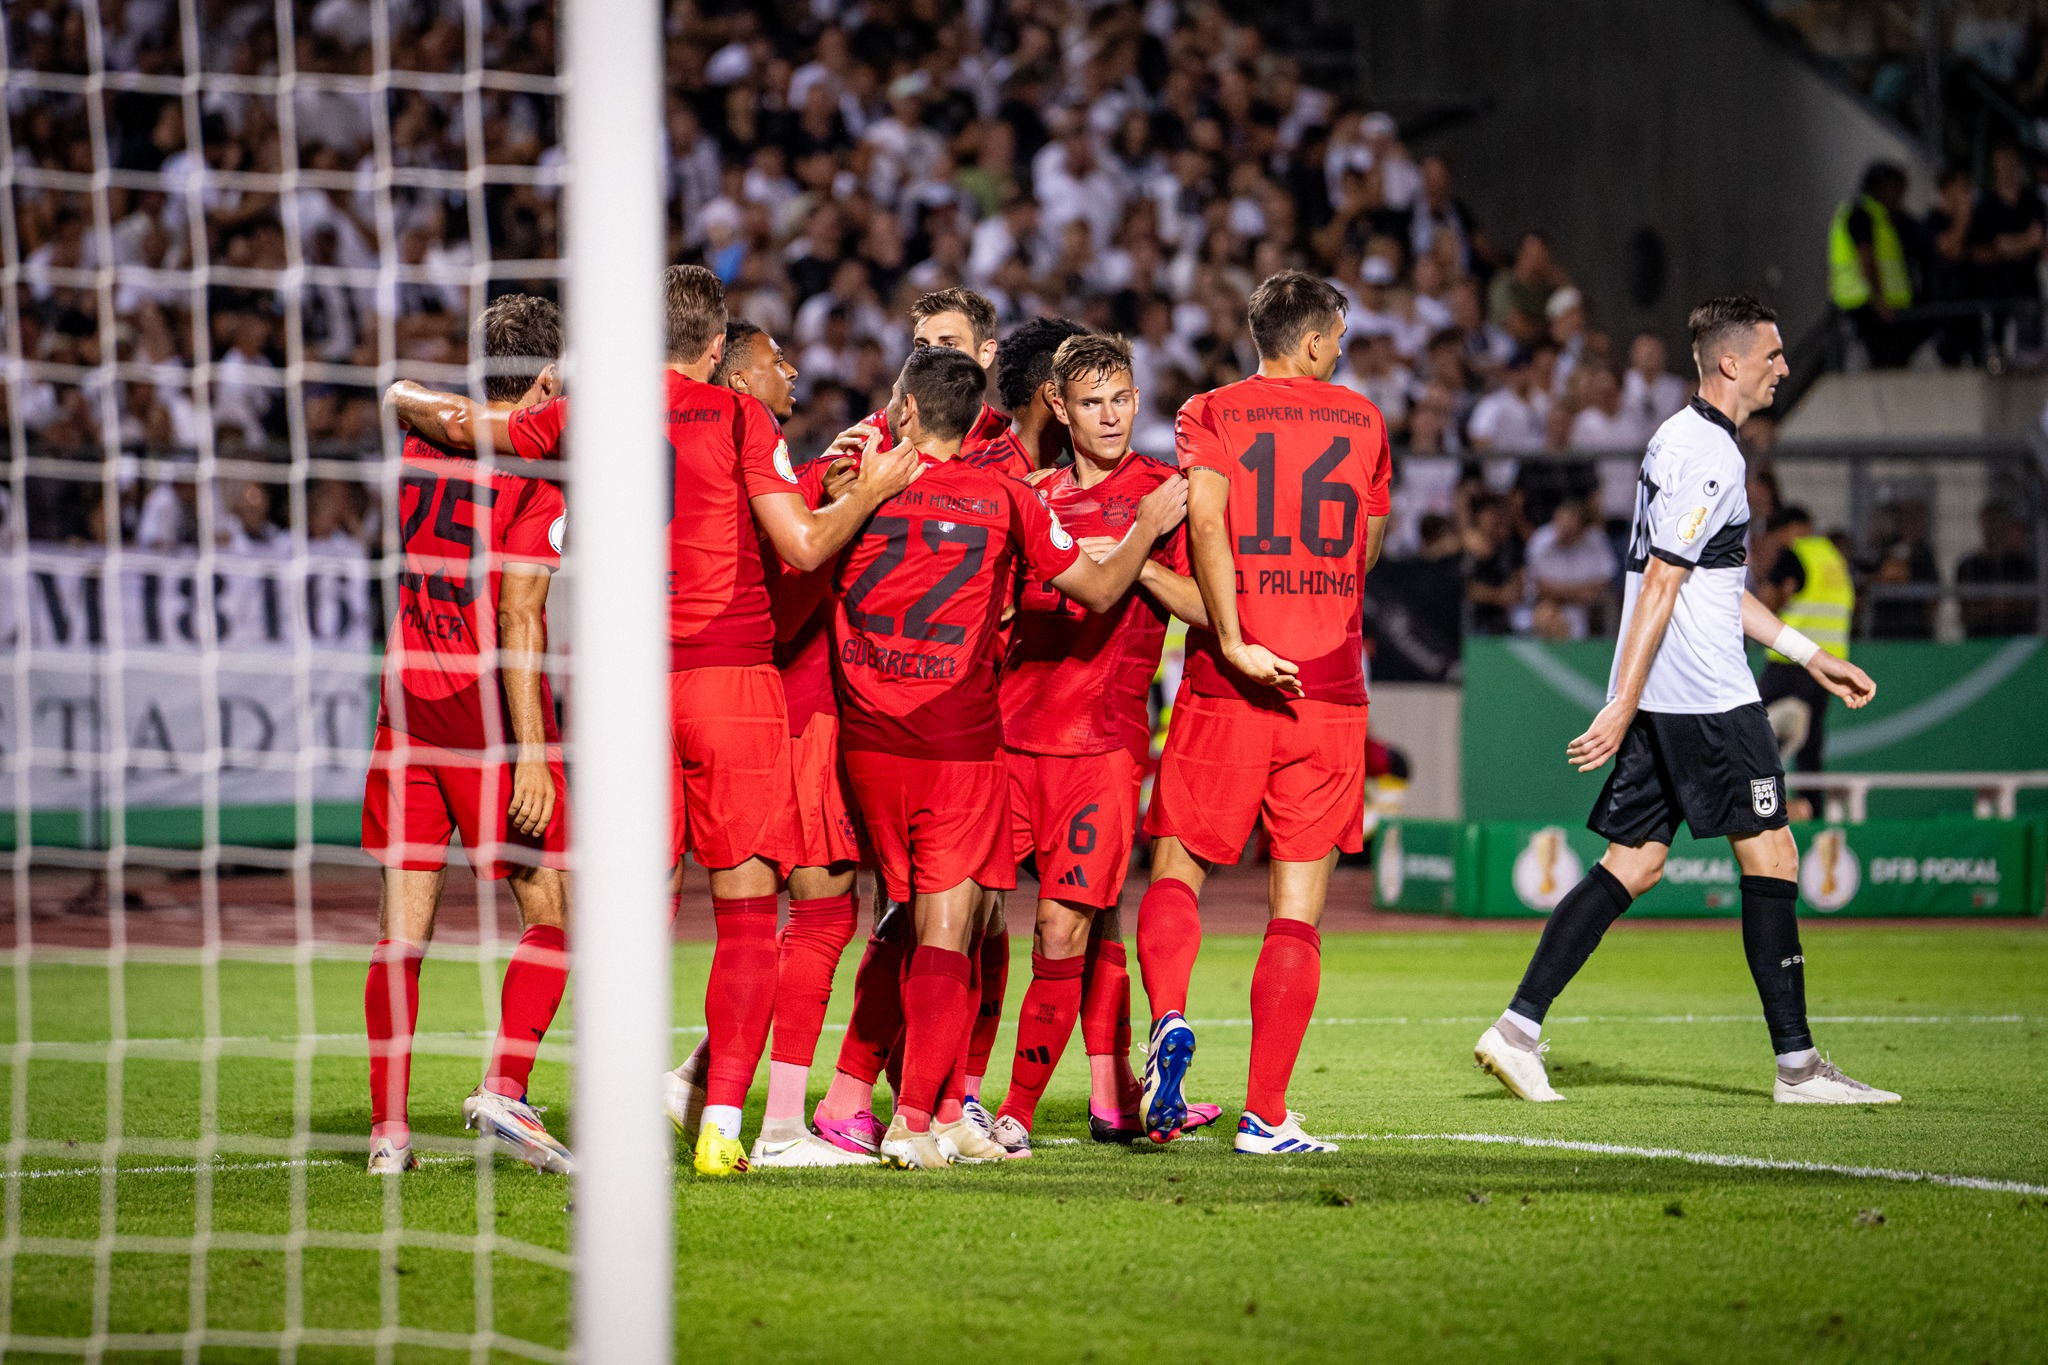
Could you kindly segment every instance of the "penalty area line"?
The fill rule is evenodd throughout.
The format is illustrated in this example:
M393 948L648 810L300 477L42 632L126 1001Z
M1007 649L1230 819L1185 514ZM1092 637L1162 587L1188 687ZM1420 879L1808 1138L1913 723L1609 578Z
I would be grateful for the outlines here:
M1328 1135L1336 1140L1434 1142L1507 1146L1676 1161L1712 1167L1833 1175L1990 1192L2048 1197L2048 1185L1953 1174L1845 1164L1769 1158L1574 1140L1482 1133L1353 1133Z

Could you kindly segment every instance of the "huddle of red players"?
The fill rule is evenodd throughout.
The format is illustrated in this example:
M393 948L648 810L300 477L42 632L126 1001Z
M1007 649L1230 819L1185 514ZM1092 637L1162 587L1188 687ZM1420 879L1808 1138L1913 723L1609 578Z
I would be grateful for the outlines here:
M1196 1039L1182 1012L1201 935L1196 897L1214 864L1234 862L1261 818L1271 840L1271 919L1251 985L1252 1067L1235 1150L1258 1154L1335 1151L1304 1132L1284 1097L1320 982L1318 923L1337 851L1362 847L1367 715L1360 631L1363 577L1377 558L1389 502L1386 427L1371 403L1328 381L1343 345L1343 296L1315 276L1287 271L1263 282L1248 305L1261 373L1187 402L1176 424L1180 470L1129 451L1138 398L1126 342L1043 318L996 342L994 307L965 288L924 295L912 309L915 345L888 403L799 470L781 437L796 374L770 336L728 316L711 272L675 266L666 273L668 431L675 458L669 570L675 886L687 851L709 870L717 936L706 999L707 1039L667 1080L667 1104L702 1173L885 1162L919 1168L1028 1156L1035 1107L1079 1020L1091 1064L1091 1131L1100 1141L1169 1140L1220 1115L1182 1094ZM365 819L365 845L387 865L385 919L365 998L372 1043L372 1171L408 1166L403 1077L427 932L396 913L404 877L438 877L453 824L479 877L510 875L527 929L508 971L499 1045L464 1118L544 1170L572 1165L522 1094L534 1051L561 994L565 803L552 729L537 735L525 672L537 637L508 629L507 600L552 565L499 509L544 484L466 459L479 445L516 458L553 458L566 418L549 369L507 400L556 349L504 350L490 325L499 300L479 326L485 355L528 357L481 404L401 383L389 397L409 431L405 473L456 464L481 496L401 507L407 562ZM1171 615L1189 623L1188 662L1145 825L1153 858L1136 934L1152 1021L1143 1084L1129 1071L1129 981L1116 911L1139 820L1139 785L1149 741L1147 697ZM1028 859L1039 878L1032 961L1007 1096L993 1115L978 1098L1001 1012L1009 952L1003 897ZM886 894L857 973L851 1019L830 1086L806 1123L806 1086L836 967L856 925L855 871L865 862ZM462 662L488 744L409 730L415 646ZM471 611L465 639L414 606L455 543L463 563L488 554L492 613ZM767 1108L749 1160L740 1116L773 1023ZM545 924L525 888L544 873L562 911ZM886 1129L872 1114L874 1086L886 1071L895 1097ZM538 816L529 793L546 777L552 808ZM1007 414L984 401L992 366Z

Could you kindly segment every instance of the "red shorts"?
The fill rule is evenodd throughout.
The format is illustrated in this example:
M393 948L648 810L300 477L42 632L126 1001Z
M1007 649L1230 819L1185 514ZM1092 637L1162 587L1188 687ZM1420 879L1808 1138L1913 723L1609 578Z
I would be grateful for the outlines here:
M903 902L916 893L942 893L970 880L985 888L1008 889L1015 887L1015 863L1009 854L1009 783L1002 761L947 761L904 758L870 751L851 750L842 754L853 797L862 814L876 864L891 898Z
M848 797L847 783L839 749L839 719L833 714L819 711L810 718L803 733L791 741L793 781L801 847L796 866L821 868L861 862L864 847L859 822Z
M1282 709L1262 707L1234 698L1221 699L1184 694L1176 706L1145 826L1148 835L1178 838L1194 856L1217 863L1234 864L1262 813L1275 860L1315 862L1333 850L1362 851L1368 707L1297 699Z
M548 747L548 761L557 797L551 826L538 838L518 832L508 822L514 766L478 751L445 749L423 743L380 724L376 730L362 811L362 847L388 869L437 872L446 866L448 844L459 833L469 865L479 879L498 880L520 867L567 868L569 817L562 752L557 744Z
M707 869L731 869L757 856L776 863L784 872L796 865L800 848L792 770L791 743L780 676L771 665L711 666L670 672L672 735L672 851L677 861L687 847Z
M1013 856L1019 861L1035 853L1041 897L1100 908L1116 906L1128 869L1136 829L1142 769L1127 749L1082 756L1052 756L1005 750L1010 787Z

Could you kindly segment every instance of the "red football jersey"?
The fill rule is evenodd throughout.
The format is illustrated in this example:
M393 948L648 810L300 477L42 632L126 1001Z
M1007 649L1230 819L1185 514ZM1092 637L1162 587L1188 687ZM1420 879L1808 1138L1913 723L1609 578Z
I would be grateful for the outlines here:
M1049 587L1032 586L1021 594L1000 686L1004 744L1013 749L1047 755L1090 755L1126 747L1141 764L1149 758L1150 726L1147 697L1160 657L1169 616L1153 599L1135 588L1110 612L1094 614ZM1133 452L1093 488L1080 488L1070 466L1041 479L1033 489L1073 537L1123 537L1134 523L1139 499L1175 472L1171 467ZM1151 557L1176 573L1189 574L1184 526L1155 543Z
M1230 479L1227 522L1236 572L1236 600L1242 637L1296 664L1308 699L1355 704L1367 701L1363 670L1362 613L1366 516L1388 514L1391 464L1385 423L1374 404L1345 387L1311 379L1255 376L1187 400L1176 420L1176 445L1182 467L1214 469ZM1192 637L1187 675L1195 694L1272 701L1275 691L1249 682L1223 662L1209 635L1198 650Z
M1022 479L1034 471L1035 466L1013 429L1008 415L984 403L974 423L964 438L958 459L971 466L993 469L1012 478ZM882 433L881 448L891 448L896 441L885 409L871 414L865 419Z
M408 434L404 444L399 506L403 567L398 577L398 608L387 648L381 684L380 723L427 744L474 751L514 742L497 671L497 613L503 564L514 562L558 568L564 527L564 500L558 489L542 481L482 467L476 461ZM544 672L539 682L546 739L559 741L550 684Z
M666 372L669 440L674 455L668 584L672 668L757 665L771 662L775 631L767 586L768 568L749 500L757 495L799 492L779 424L757 400L724 387L705 384L672 370Z
M768 583L776 631L773 660L783 680L791 735L801 736L814 714L837 714L831 670L831 606L828 599L833 569L829 566L804 574L774 560ZM800 492L814 509L823 502L823 475L831 462L814 459L798 470Z
M554 458L568 419L567 397L558 397L542 403L513 411L508 418L508 434L513 454L525 459L540 460Z
M1070 567L1081 553L1050 511L1018 480L957 460L929 461L919 481L880 508L835 565L832 649L842 715L842 747L924 759L989 760L998 752L1001 727L997 695L998 621L1018 564L1035 582L1045 583Z

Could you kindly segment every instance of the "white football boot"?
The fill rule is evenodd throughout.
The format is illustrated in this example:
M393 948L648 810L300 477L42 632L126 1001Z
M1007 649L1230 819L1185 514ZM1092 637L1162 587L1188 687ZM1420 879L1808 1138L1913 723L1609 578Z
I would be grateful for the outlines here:
M1300 1155L1336 1153L1339 1149L1336 1144L1308 1136L1301 1127L1302 1114L1294 1111L1288 1112L1285 1123L1271 1128L1248 1110L1242 1115L1233 1146L1235 1153L1258 1155Z
M1815 1058L1804 1079L1789 1083L1780 1072L1774 1083L1773 1098L1776 1103L1847 1105L1896 1103L1902 1101L1899 1094L1876 1088L1847 1076L1824 1057Z
M942 1146L934 1128L919 1132L910 1131L902 1117L894 1117L879 1146L879 1156L890 1165L902 1169L939 1169L951 1164L949 1156Z
M1518 1047L1504 1036L1497 1023L1485 1031L1474 1047L1475 1064L1498 1080L1516 1097L1533 1102L1556 1102L1565 1098L1550 1086L1543 1060L1549 1043L1539 1043L1533 1048Z
M1032 1155L1030 1131L1015 1117L1001 1114L995 1121L990 1138L1003 1148L1012 1159L1027 1158Z
M881 1164L878 1157L844 1150L812 1134L807 1133L793 1140L771 1141L764 1137L758 1137L751 1151L750 1165L755 1170L839 1167L871 1167Z
M366 1169L368 1174L397 1174L418 1169L420 1161L409 1142L402 1146L394 1143L390 1138L375 1138L372 1143Z
M994 1125L994 1117L981 1103L977 1096L964 1099L962 1107L965 1121L972 1125L985 1138L992 1133Z
M564 1175L574 1174L574 1160L569 1150L549 1133L534 1107L522 1099L515 1099L480 1087L463 1102L464 1126L494 1139L507 1154L532 1166L536 1171Z
M700 1060L704 1053L699 1049L692 1052L683 1063L663 1077L664 1108L682 1138L682 1146L687 1149L694 1148L706 1102L706 1093L700 1073Z

